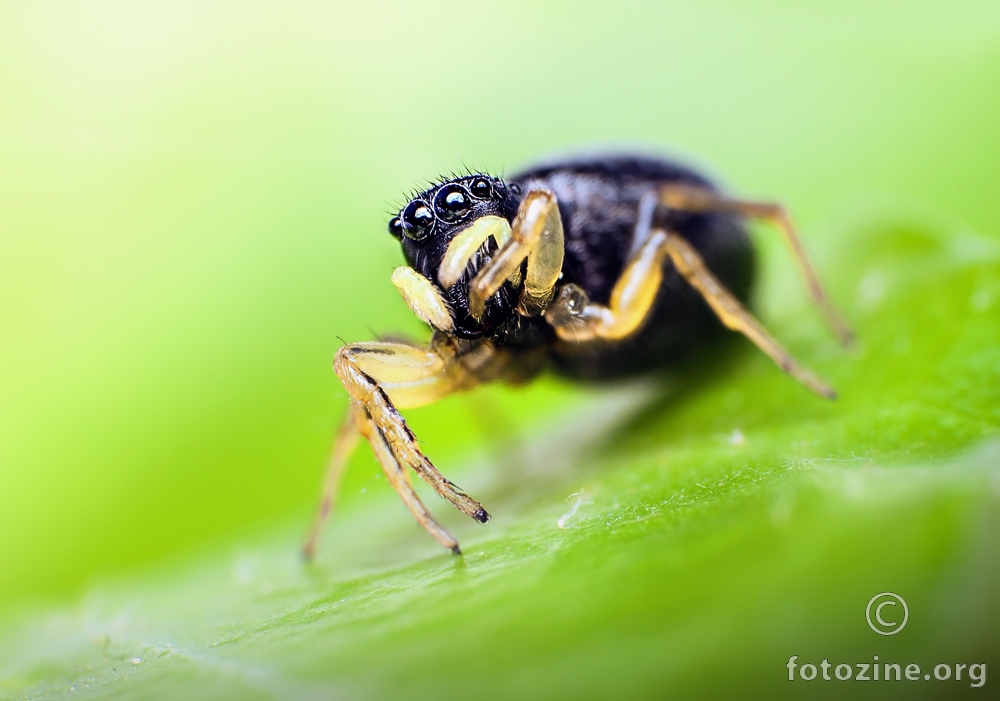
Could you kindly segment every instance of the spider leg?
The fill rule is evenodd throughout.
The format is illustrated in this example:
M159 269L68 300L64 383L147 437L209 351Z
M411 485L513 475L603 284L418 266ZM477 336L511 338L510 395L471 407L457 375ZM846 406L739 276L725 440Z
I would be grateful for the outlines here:
M390 484L397 492L418 523L442 545L457 554L461 554L458 542L449 532L436 522L413 489L409 476L397 458L385 435L366 411L360 411L359 427L360 432L369 442Z
M319 536L336 504L336 499L347 458L353 451L361 434L359 426L363 418L355 415L359 412L363 412L359 405L352 405L347 416L343 421L335 439L328 466L319 508L303 547L303 555L307 561L313 560Z
M334 364L338 377L354 403L345 424L339 433L328 473L327 484L316 521L304 546L307 558L315 551L316 540L333 504L335 491L345 461L359 434L367 439L393 487L421 525L444 546L458 553L457 541L434 520L413 491L404 468L410 467L441 496L478 522L485 523L490 517L483 507L441 474L421 451L416 438L397 409L429 404L452 393L473 387L480 381L459 362L457 350L446 335L437 334L428 348L397 342L371 342L348 345L338 351Z
M633 233L632 242L626 260L632 260L653 233L652 223L659 203L659 193L654 189L650 189L640 199L638 207L636 226Z
M627 264L612 291L608 306L591 304L584 290L575 284L564 285L560 290L557 298L545 311L546 319L562 339L580 342L600 338L607 340L621 339L634 333L644 320L652 306L662 281L662 265L665 255L662 239L665 233L651 226L660 199L657 191L651 189L640 198L637 215L637 220L627 258Z
M573 342L584 342L596 339L614 340L625 338L637 330L650 310L662 281L664 259L669 256L679 273L699 292L727 328L743 333L786 372L813 391L831 399L836 393L788 353L720 282L708 269L695 249L680 235L660 229L652 229L649 236L626 266L613 289L607 306L590 302L585 292L575 284L564 285L545 313L545 317L561 339Z
M650 310L662 281L662 265L665 255L663 247L663 232L652 227L654 216L659 203L659 193L651 188L640 198L635 226L625 268L613 290L608 306L591 304L584 290L575 284L564 285L560 290L557 298L545 311L546 320L555 328L561 339L578 342L601 338L608 340L621 339L635 332Z
M518 310L524 316L538 316L552 298L556 282L561 274L564 254L563 228L555 195L551 191L539 189L528 192L523 199L511 228L511 237L479 272L471 283L469 293L469 309L474 318L480 318L484 312L486 300L498 291L507 280L518 275L523 261L527 262Z
M710 272L697 252L684 238L674 232L662 232L666 235L664 246L678 272L700 293L726 327L742 333L765 353L783 370L815 393L831 399L836 398L836 393L823 381L793 358L781 344L773 338L754 316L750 314L734 295Z
M614 286L607 306L590 302L584 290L575 284L566 284L561 287L557 296L545 311L545 317L561 339L574 342L583 342L596 339L615 340L624 338L635 332L645 319L654 302L663 277L663 263L666 256L666 232L654 229L628 263Z
M730 213L769 222L778 228L791 248L809 288L810 295L825 317L828 324L843 344L848 346L853 340L854 334L832 303L807 256L786 209L779 204L732 199L705 188L687 185L669 184L659 188L660 202L668 208L699 213L711 212Z

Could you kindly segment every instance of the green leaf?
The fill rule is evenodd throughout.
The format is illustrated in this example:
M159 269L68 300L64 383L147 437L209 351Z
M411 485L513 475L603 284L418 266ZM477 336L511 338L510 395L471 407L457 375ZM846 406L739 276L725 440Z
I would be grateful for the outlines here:
M0 698L630 698L990 695L971 685L969 665L1000 662L1000 477L1000 208L996 207L1000 111L999 3L770 2L521 3L0 3ZM842 350L823 328L781 243L770 229L756 232L764 263L756 309L777 338L841 392L836 403L812 397L741 339L666 379L584 389L548 377L520 390L491 386L406 415L440 469L488 506L495 519L480 527L429 494L426 502L463 543L464 558L451 557L414 524L364 449L357 452L315 565L298 559L332 427L347 405L329 363L337 346L387 332L422 332L387 281L400 252L383 228L398 193L462 164L506 174L544 155L612 143L683 154L740 195L776 198L790 207L819 271L860 336L856 348ZM871 663L966 666L962 681L787 681L791 657L798 664ZM907 627L891 637L870 630L864 610L874 595L889 591L907 601Z
M431 502L464 543L465 557L447 555L414 526L384 484L378 502L354 503L332 521L316 564L306 567L297 559L301 523L246 540L240 548L175 561L158 572L93 587L76 607L26 614L4 632L0 660L5 692L39 697L75 691L74 698L569 698L733 695L810 696L843 692L837 681L787 681L786 661L797 654L797 664L916 663L928 674L939 663L996 663L1000 610L1000 527L1000 245L974 234L871 214L842 224L828 269L835 298L844 301L860 341L847 352L828 339L808 307L767 304L765 318L798 355L833 382L842 395L835 403L815 398L746 345L663 385L652 381L599 391L547 388L565 398L559 411L520 444L461 472L461 485L486 503L496 518L485 528L465 521L438 502ZM866 603L884 590L901 595L910 613L905 629L891 637L875 634L865 621ZM852 682L851 694L951 694L970 686L967 681ZM784 277L763 296L781 297Z

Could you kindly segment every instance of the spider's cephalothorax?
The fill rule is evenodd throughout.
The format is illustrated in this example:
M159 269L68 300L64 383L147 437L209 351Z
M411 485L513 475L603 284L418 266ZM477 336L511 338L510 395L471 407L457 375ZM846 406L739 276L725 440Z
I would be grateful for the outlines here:
M470 339L486 336L495 339L503 338L514 321L515 292L510 285L505 285L486 301L483 313L478 319L469 314L469 284L482 266L504 241L500 240L515 217L520 203L519 187L506 184L502 179L483 174L472 174L448 179L414 196L388 224L389 232L401 242L404 257L411 268L430 283L441 295L450 313L453 326L449 330L455 337ZM446 290L438 279L438 271L450 245L457 236L474 226L489 232L479 246L459 278Z
M321 528L331 509L346 457L360 435L368 440L389 481L419 523L440 543L458 553L458 541L435 521L410 485L410 469L458 509L483 524L490 519L484 508L441 474L425 456L398 409L422 405L491 380L524 381L547 367L575 379L609 380L671 366L681 351L697 352L725 326L744 334L791 376L821 396L834 397L832 389L789 355L745 307L753 278L753 256L743 219L765 219L778 226L789 242L807 280L811 294L843 341L850 340L850 331L829 303L782 206L728 198L697 172L662 158L625 154L550 161L504 181L483 173L451 178L413 197L389 223L389 231L401 242L407 265L393 271L392 281L413 313L435 330L429 345L385 341L351 344L339 349L333 365L352 402L349 415L337 437L320 511L304 550L311 557Z

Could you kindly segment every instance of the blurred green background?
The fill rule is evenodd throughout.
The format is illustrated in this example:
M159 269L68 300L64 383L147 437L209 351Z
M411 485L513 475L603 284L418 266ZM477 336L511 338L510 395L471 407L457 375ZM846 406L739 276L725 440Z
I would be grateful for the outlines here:
M297 534L311 515L329 442L347 401L329 366L337 346L389 331L422 333L387 280L401 256L384 223L409 189L462 166L508 173L542 155L585 147L623 144L682 154L742 194L779 199L788 204L848 316L858 319L882 284L853 263L887 219L953 236L976 231L995 243L1000 231L1000 5L988 0L947 4L849 1L808 6L792 2L552 3L168 3L37 2L0 4L0 614L75 598L94 582L270 534L278 524ZM997 320L994 269L969 273L953 294L937 292L932 274L909 279L914 296L895 321L947 299L978 297L990 323L970 327L946 305L924 319L942 336L932 346L946 354L964 329L980 370L962 376L969 387L940 395L942 411L968 398L965 420L907 434L898 414L887 420L900 437L843 432L816 422L831 454L934 460L996 431L997 362L989 329ZM760 306L783 338L873 416L894 406L854 375L860 357L839 354L807 307L793 267L776 236L760 231L767 272ZM410 413L434 461L459 480L495 458L498 437L486 438L465 397ZM580 405L601 406L602 396L546 379L522 391L488 387L475 396L497 413L485 423L511 427L529 441ZM360 450L344 489L344 513L401 513L369 456ZM753 360L749 376L795 415L851 410L814 408L764 362ZM751 406L726 399L724 382L702 415L713 432L721 410ZM931 246L900 232L888 258ZM621 440L650 447L660 434L641 424ZM387 538L378 541L383 565L406 552ZM927 377L901 373L892 381L917 391ZM559 509L568 491L561 482L551 495ZM868 320L869 339L884 323Z

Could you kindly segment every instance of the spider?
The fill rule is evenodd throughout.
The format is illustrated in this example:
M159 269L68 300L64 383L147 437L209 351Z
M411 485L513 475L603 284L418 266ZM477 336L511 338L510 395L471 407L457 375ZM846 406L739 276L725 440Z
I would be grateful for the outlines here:
M407 266L396 268L391 279L411 311L434 330L428 345L390 340L349 344L337 351L333 368L351 399L350 411L336 437L319 510L303 550L308 559L314 555L319 534L332 509L345 462L360 436L368 441L389 482L421 526L442 545L459 555L459 542L435 520L412 488L408 468L464 513L483 524L491 518L483 506L442 475L421 450L399 409L420 406L490 381L523 382L547 369L578 380L611 380L661 369L718 337L723 326L744 334L783 370L818 395L833 399L835 391L791 356L745 308L755 274L754 253L743 223L746 218L770 221L782 232L799 264L812 297L841 341L847 344L853 335L827 298L783 206L728 197L696 171L666 159L647 155L619 153L562 159L532 167L506 180L480 172L447 179L414 196L388 224L389 233L400 242Z

